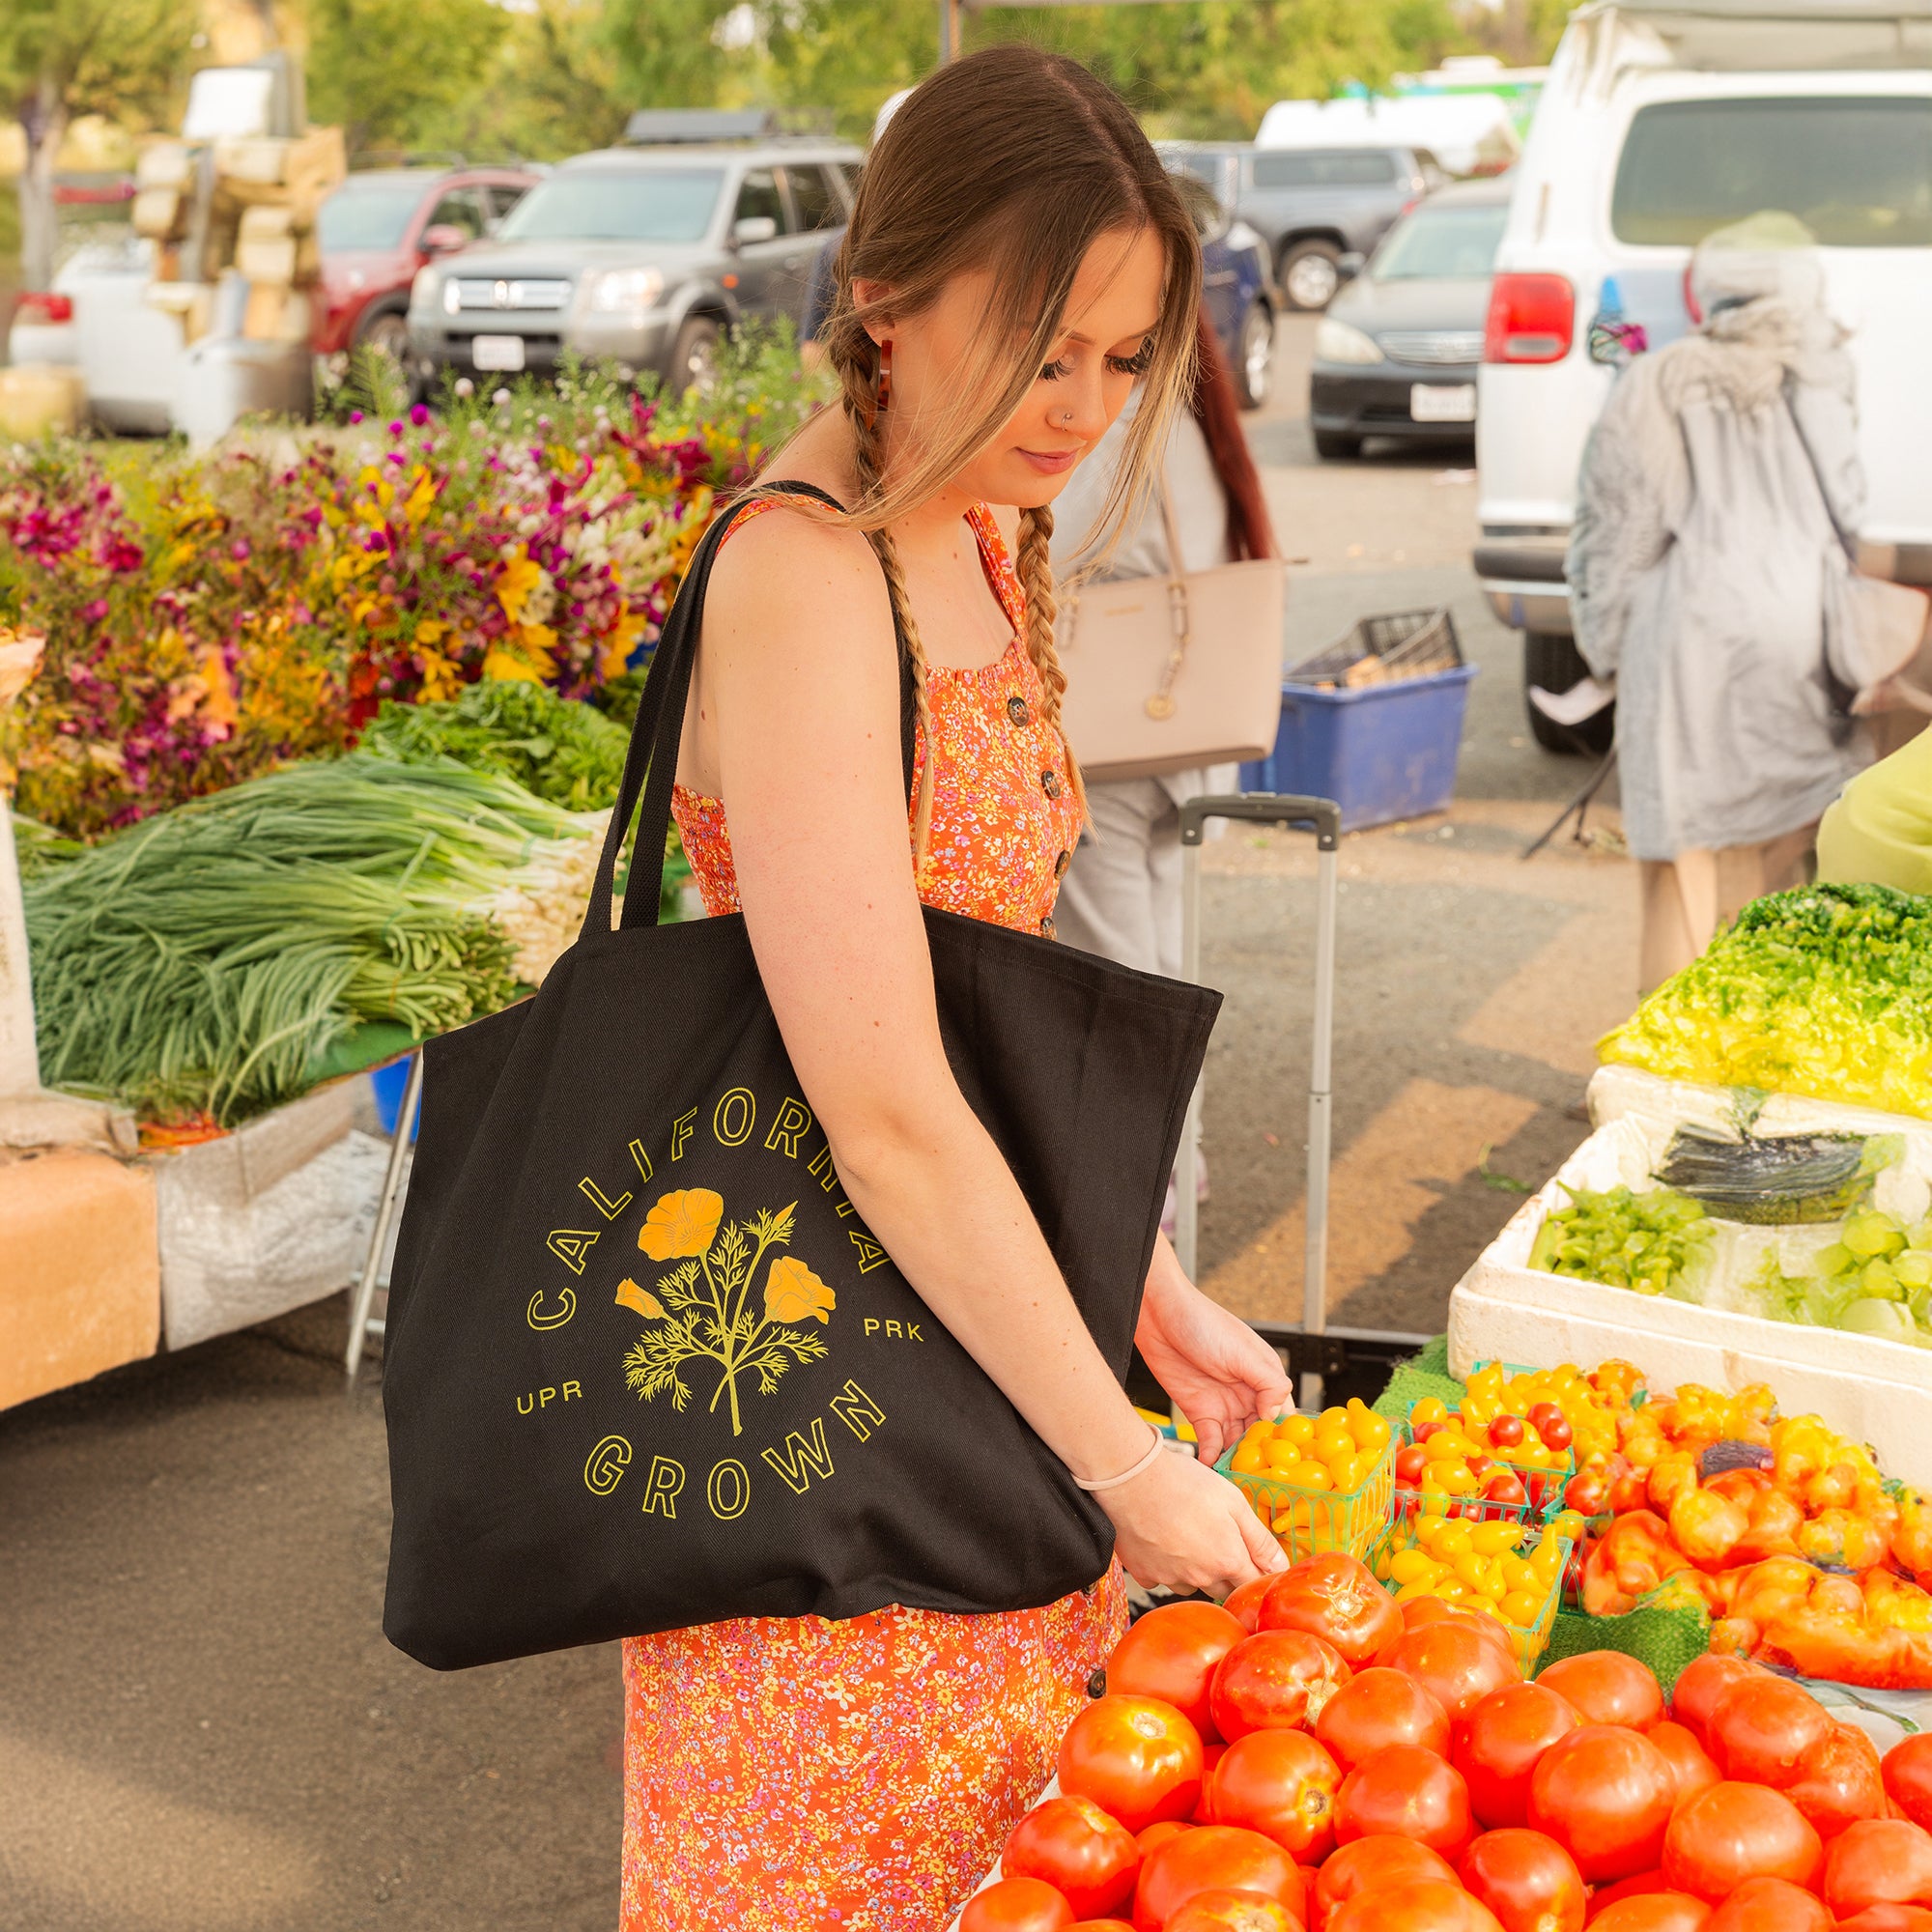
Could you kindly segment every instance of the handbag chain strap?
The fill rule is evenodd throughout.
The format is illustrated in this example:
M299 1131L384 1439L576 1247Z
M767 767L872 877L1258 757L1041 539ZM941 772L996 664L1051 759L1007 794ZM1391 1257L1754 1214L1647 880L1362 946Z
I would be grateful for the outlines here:
M1172 639L1155 689L1143 702L1147 717L1157 722L1173 718L1176 708L1172 691L1191 644L1191 616L1179 530L1163 463L1156 474L1156 490L1161 509L1169 555L1168 589Z

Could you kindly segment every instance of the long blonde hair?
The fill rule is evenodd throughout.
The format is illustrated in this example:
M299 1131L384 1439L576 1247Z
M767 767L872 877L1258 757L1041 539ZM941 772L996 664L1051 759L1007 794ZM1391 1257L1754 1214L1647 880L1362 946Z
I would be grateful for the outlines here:
M923 865L929 838L934 780L926 664L889 524L922 504L992 442L1023 403L1062 330L1069 290L1093 242L1107 231L1153 229L1167 262L1160 311L1137 410L1102 522L1112 523L1145 495L1174 412L1192 393L1201 268L1198 235L1179 192L1124 102L1079 63L1022 43L997 44L935 71L895 111L862 171L851 222L836 261L836 297L820 335L852 433L861 497L842 521L867 534L879 558L911 664L919 725L927 745L915 809L916 850ZM903 471L886 481L885 415L876 408L880 356L866 325L922 313L957 273L990 270L991 290L968 366L958 372L952 406L922 424L921 447L899 452ZM1054 643L1056 602L1049 554L1053 514L1046 506L1022 511L1015 566L1026 600L1026 645L1045 694L1044 718L1058 731L1065 680ZM862 309L853 297L855 279L885 287L890 298ZM1085 810L1080 772L1061 734L1066 780Z

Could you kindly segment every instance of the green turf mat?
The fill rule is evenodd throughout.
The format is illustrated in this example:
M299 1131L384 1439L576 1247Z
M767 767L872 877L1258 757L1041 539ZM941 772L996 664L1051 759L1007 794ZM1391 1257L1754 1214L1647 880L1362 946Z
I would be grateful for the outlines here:
M1446 1334L1431 1341L1419 1354L1396 1366L1382 1394L1372 1406L1394 1425L1405 1422L1416 1402L1435 1395L1452 1408L1461 1403L1465 1386L1448 1372Z
M1563 1658L1594 1650L1614 1650L1642 1662L1652 1670L1667 1697L1681 1670L1709 1648L1709 1619L1692 1609L1680 1607L1639 1607L1630 1612L1612 1617L1594 1617L1581 1612L1560 1611L1554 1622L1548 1646L1539 1662L1538 1670Z

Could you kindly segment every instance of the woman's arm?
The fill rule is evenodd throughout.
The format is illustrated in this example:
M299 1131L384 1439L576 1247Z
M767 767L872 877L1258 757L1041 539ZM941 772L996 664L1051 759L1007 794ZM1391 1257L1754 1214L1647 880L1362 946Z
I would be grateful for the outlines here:
M898 685L890 607L877 562L863 538L784 511L764 516L734 538L713 578L704 634L708 694L744 913L764 983L806 1096L827 1132L840 1179L857 1209L928 1305L1078 1477L1115 1476L1141 1458L1149 1437L1084 1325L1017 1185L953 1080L942 1047L923 922L913 881L898 738ZM1221 1590L1282 1562L1279 1549L1236 1491L1199 1463L1163 1455L1141 1476L1099 1496L1117 1525L1122 1559L1142 1583Z

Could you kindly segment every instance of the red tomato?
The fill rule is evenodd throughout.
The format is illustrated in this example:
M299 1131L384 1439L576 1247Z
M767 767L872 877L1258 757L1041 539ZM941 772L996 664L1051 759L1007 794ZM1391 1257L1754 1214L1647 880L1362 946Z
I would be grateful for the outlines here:
M1530 1776L1546 1749L1582 1721L1564 1698L1540 1681L1508 1685L1487 1696L1456 1725L1451 1759L1467 1783L1474 1814L1487 1828L1520 1827L1527 1821Z
M1248 1828L1275 1841L1301 1863L1318 1864L1334 1847L1334 1813L1342 1771L1321 1745L1298 1730L1258 1730L1230 1747L1205 1788L1210 1823Z
M1342 1781L1336 1806L1335 1833L1340 1845L1379 1833L1409 1837L1455 1861L1466 1848L1475 1832L1466 1784L1458 1771L1435 1752L1413 1745L1393 1745L1372 1753Z
M1293 1728L1317 1719L1329 1697L1351 1675L1349 1665L1325 1640L1299 1630L1263 1630L1231 1650L1216 1666L1210 1692L1210 1709L1217 1730L1231 1743L1263 1728Z
M1833 1721L1824 1706L1796 1685L1763 1670L1738 1679L1719 1696L1707 1724L1706 1747L1727 1777L1782 1788L1796 1781L1798 1759L1828 1733Z
M1407 1445L1398 1452L1394 1466L1395 1479L1398 1484L1409 1488L1417 1487L1428 1465L1427 1449L1419 1443Z
M1760 1785L1724 1780L1678 1804L1667 1826L1662 1869L1671 1889L1691 1892L1716 1906L1750 1878L1773 1877L1810 1889L1822 1870L1824 1852L1820 1835L1784 1794Z
M1494 1915L1455 1882L1422 1881L1382 1888L1357 1895L1343 1906L1326 1921L1326 1932L1502 1932Z
M1305 1631L1328 1642L1352 1668L1367 1663L1380 1647L1402 1634L1402 1617L1393 1601L1365 1565L1344 1553L1327 1553L1308 1558L1278 1577L1264 1599L1259 1621L1259 1630L1289 1629Z
M1203 1892L1229 1889L1251 1890L1288 1906L1298 1919L1304 1915L1305 1880L1293 1858L1270 1839L1249 1830L1216 1825L1192 1831L1162 1845L1143 1864L1134 1901L1134 1923L1139 1932L1161 1932L1180 1907Z
M1520 1506L1527 1501L1527 1493L1520 1478L1512 1470L1504 1468L1494 1472L1484 1487L1483 1494L1486 1501Z
M1407 1632L1388 1652L1385 1662L1414 1678L1433 1693L1453 1722L1467 1715L1482 1698L1508 1684L1521 1681L1521 1672L1504 1644L1491 1641L1470 1621L1443 1619Z
M1074 1719L1059 1748L1058 1772L1063 1794L1090 1798L1133 1833L1160 1820L1188 1818L1198 1801L1203 1771L1202 1744L1198 1733L1181 1713L1159 1699L1110 1694L1087 1705Z
M1285 1906L1258 1892L1242 1889L1220 1889L1197 1894L1167 1921L1164 1932L1302 1932L1301 1920Z
M1644 1734L1666 1759L1672 1771L1678 1804L1719 1782L1721 1774L1688 1726L1667 1719L1651 1726Z
M1247 1634L1238 1620L1219 1605L1189 1601L1160 1606L1138 1618L1113 1652L1106 1668L1109 1692L1158 1698L1180 1710L1207 1742L1212 1736L1208 1690L1216 1665Z
M1569 1481L1564 1492L1564 1507L1577 1512L1588 1519L1607 1513L1610 1480L1603 1468L1589 1468L1579 1472Z
M1589 1904L1589 1918L1593 1921L1600 1913L1626 1898L1667 1890L1662 1871L1654 1868L1613 1883L1601 1885L1593 1889Z
M1506 1829L1485 1833L1474 1840L1461 1862L1460 1874L1464 1888L1493 1913L1506 1932L1580 1932L1585 1922L1587 1889L1570 1855L1545 1834L1525 1830Z
M1387 1667L1372 1667L1359 1671L1331 1696L1315 1724L1314 1734L1345 1772L1352 1769L1372 1751L1390 1744L1417 1744L1445 1756L1450 1751L1451 1728L1446 1715L1430 1691L1408 1675Z
M1637 1894L1614 1902L1588 1921L1593 1932L1702 1932L1710 1918L1710 1907L1688 1894L1662 1890Z
M1074 1914L1064 1896L1053 1887L1031 1877L1008 1877L977 1893L966 1905L958 1919L958 1932L1062 1932L1074 1924Z
M1070 1932L1135 1932L1130 1921L1111 1917L1106 1918L1078 1921Z
M1909 1819L1932 1832L1932 1731L1920 1731L1917 1737L1904 1738L1887 1751L1882 1768L1888 1800Z
M1221 1605L1239 1622L1247 1634L1254 1634L1258 1628L1259 1609L1262 1601L1279 1577L1271 1573L1237 1587Z
M1827 1853L1823 1895L1833 1916L1842 1918L1880 1903L1932 1905L1932 1833L1906 1820L1870 1820L1852 1824L1834 1837Z
M1045 1800L1018 1823L1002 1855L1003 1876L1037 1878L1059 1889L1079 1918L1092 1918L1111 1912L1130 1901L1142 1856L1131 1834L1089 1798L1061 1796Z
M1603 1650L1574 1655L1550 1664L1539 1673L1537 1682L1565 1698L1584 1723L1622 1725L1645 1731L1664 1717L1664 1699L1654 1674L1640 1662L1616 1651Z
M1321 1864L1314 1894L1315 1922L1326 1922L1330 1915L1357 1893L1427 1880L1447 1882L1455 1880L1455 1870L1438 1853L1407 1837L1381 1835L1365 1837L1343 1846Z
M1623 1727L1583 1725L1564 1735L1544 1753L1531 1776L1528 1824L1563 1843L1587 1880L1596 1883L1645 1871L1660 1863L1664 1833L1675 1800L1674 1776L1663 1755L1640 1734Z
M1848 1918L1837 1921L1837 1932L1932 1932L1932 1909L1915 1905L1886 1903L1869 1907Z
M1920 1732L1898 1743L1885 1756L1881 1764L1884 1789L1892 1805L1910 1821L1932 1831L1932 1732Z
M1143 1862L1160 1845L1189 1830L1191 1826L1185 1821L1164 1820L1148 1827L1134 1836Z
M1708 1752L1712 1750L1709 1728L1710 1719L1720 1697L1742 1679L1764 1673L1748 1661L1735 1656L1708 1653L1692 1661L1678 1676L1671 1694L1671 1718L1690 1730Z
M1811 1892L1776 1877L1750 1879L1715 1910L1706 1924L1706 1932L1833 1932L1832 1916Z
M1834 1721L1827 1735L1799 1757L1797 1780L1786 1788L1786 1794L1825 1839L1831 1839L1853 1823L1888 1815L1882 1766L1875 1745L1863 1730L1850 1722Z

